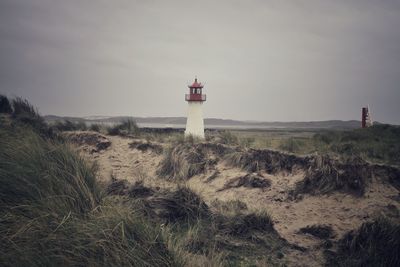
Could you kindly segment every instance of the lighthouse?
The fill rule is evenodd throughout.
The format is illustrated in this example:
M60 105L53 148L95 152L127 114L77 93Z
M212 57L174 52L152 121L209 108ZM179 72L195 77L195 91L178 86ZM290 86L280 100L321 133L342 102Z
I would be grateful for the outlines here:
M191 135L199 138L204 139L204 125L202 109L202 105L205 100L206 102L206 95L201 93L204 86L198 81L196 76L194 83L188 86L189 90L189 94L185 94L185 99L188 103L188 109L187 120L186 125L185 136Z
M373 123L369 106L365 106L367 107L362 107L362 128L372 127Z

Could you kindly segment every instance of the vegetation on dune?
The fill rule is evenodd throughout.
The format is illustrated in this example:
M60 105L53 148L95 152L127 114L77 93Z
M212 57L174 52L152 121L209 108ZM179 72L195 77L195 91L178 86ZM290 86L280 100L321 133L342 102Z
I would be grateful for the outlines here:
M315 156L310 158L309 167L306 171L305 178L301 181L297 183L293 193L296 195L301 193L320 194L330 193L334 191L342 191L351 193L357 196L361 196L364 195L365 189L372 177L372 169L370 165L360 158L354 158L343 160L334 159L327 156Z
M104 150L111 146L111 142L108 138L103 135L99 133L87 132L81 132L77 133L64 133L62 136L69 141L80 146L83 146L84 150L85 150L91 153L100 152L98 151Z
M332 227L328 225L310 225L302 228L300 228L299 232L305 234L309 234L316 237L322 239L326 239L331 238L335 235L334 234Z
M137 184L129 186L125 185L120 185L126 196L130 196L137 206L141 206L143 215L165 226L169 233L176 251L180 254L185 254L184 258L191 254L214 259L209 264L216 266L225 262L222 266L231 265L238 265L253 262L257 258L263 258L269 263L279 260L274 254L281 254L288 246L287 242L280 237L274 229L271 218L267 212L253 212L248 210L245 203L238 201L232 201L226 202L216 201L210 206L205 203L200 196L187 187L179 186L173 190L153 190ZM114 190L108 191L119 195L121 190L115 190L116 183L109 184ZM141 192L151 192L147 194L130 194L137 189ZM195 265L192 256L188 265ZM207 263L202 259L200 266ZM266 252L268 257L265 257Z
M223 187L224 188L222 188L216 191L223 191L228 189L241 187L254 188L266 188L271 186L271 181L261 175L254 173L250 173L243 176L240 176L227 181Z
M167 149L164 153L163 159L160 163L157 173L162 177L166 177L171 180L185 180L190 178L197 174L204 173L206 170L207 166L215 165L217 160L210 159L207 155L208 151L202 145L198 144L194 144L187 142L183 142L175 145Z
M63 121L56 121L52 126L53 128L58 130L59 131L86 131L88 128L85 122L83 121L76 121L74 122L69 120L65 120Z
M103 125L99 124L91 124L89 127L89 129L90 131L101 132L103 128Z
M0 95L0 113L2 113L11 114L12 112L12 108L10 103L7 97L2 95Z
M348 156L355 155L359 155L367 159L378 162L384 162L396 165L400 165L400 127L391 125L379 124L372 127L350 131L336 132L335 131L317 134L313 137L313 141L321 146L322 148L335 153Z
M315 132L306 132L302 133L301 130L282 133L275 130L252 133L238 131L234 133L229 133L223 132L216 138L228 144L237 145L248 143L247 147L259 149L269 148L297 154L307 154L318 153L323 154L328 153L343 157L355 156L359 156L367 160L378 163L385 163L395 165L400 165L400 126L382 124L378 124L368 128L349 130L327 130ZM248 138L251 142L246 141Z
M121 200L116 200L102 195L95 179L95 166L87 163L66 144L39 136L32 127L14 126L0 128L0 210L0 261L3 266L140 266L178 266L182 263L168 247L162 236L162 229L138 213L138 209Z
M27 100L18 97L11 100L12 106L12 124L16 126L29 126L33 130L40 134L41 136L46 137L53 137L54 135L52 129L48 127L48 126L38 112L36 108L31 105Z
M266 171L268 173L275 173L283 171L292 171L294 167L299 166L297 165L303 166L306 164L304 158L299 157L292 155L286 154L276 151L271 150L251 149L245 149L237 151L225 155L225 159L230 165L239 167L250 172Z
M400 188L400 170L395 167L380 165L374 165L357 156L337 156L331 154L300 156L267 149L254 149L209 142L190 142L185 140L176 143L166 151L157 171L158 175L174 180L186 180L195 175L204 173L209 170L222 158L228 165L246 170L250 173L265 172L272 174L283 172L290 173L296 170L305 170L305 178L299 182L291 193L295 197L304 194L327 194L336 191L347 192L357 196L363 196L366 188L373 176L391 184L396 188ZM269 187L268 181L259 177L254 177L250 175L239 177L227 183L223 189L242 186L249 187ZM211 181L219 175L217 170L205 180Z
M272 150L251 148L258 143L257 139L238 137L229 132L224 132L218 137L208 137L212 142L205 142L191 138L184 138L182 134L162 139L172 142L171 147L163 151L162 147L148 141L153 138L161 138L162 134L141 133L133 121L127 121L109 129L110 134L145 137L148 142L133 142L129 145L134 149L165 154L157 170L160 176L179 182L174 189L150 188L142 180L131 185L127 181L114 179L106 188L101 188L96 181L96 166L88 163L68 145L72 139L56 139L58 131L80 130L87 129L86 125L67 121L48 126L36 110L28 101L18 98L10 101L5 97L0 97L1 122L0 133L0 257L1 265L8 266L185 266L244 266L285 264L284 256L288 248L296 249L276 233L270 214L265 211L252 211L241 201L214 201L207 204L199 194L179 183L211 169L215 172L206 181L211 181L221 174L213 168L221 158L231 165L249 171L247 175L235 178L225 184L225 189L236 187L264 188L270 186L270 181L262 176L261 172L273 173L294 171L298 168L306 171L305 179L297 184L293 194L324 194L339 190L361 196L370 180L375 174L400 189L399 168L368 163L361 157L378 159L378 155L363 153L369 149L378 152L399 137L398 128L390 126L379 126L358 131L337 133L321 133L304 142L281 143L281 149L296 151L316 143L321 151L335 152L338 156L297 156ZM381 219L373 222L364 223L358 230L350 232L335 244L337 251L326 250L327 265L336 266L400 266L399 250L400 230L398 222ZM300 233L308 233L324 240L332 246L333 229L326 225L312 225L300 229ZM99 140L88 140L84 132L73 142L98 145ZM339 143L353 144L350 150L337 148ZM378 154L387 163L389 154ZM99 149L106 149L110 143L103 142ZM90 130L97 131L103 127L92 126ZM383 135L383 141L375 140L377 135Z
M139 150L140 151L144 152L149 151L153 152L157 154L161 154L163 152L163 148L162 146L158 144L152 143L148 141L144 143L140 141L134 141L129 144L129 146L130 148Z
M332 250L326 251L326 260L328 266L400 266L400 226L399 222L392 221L384 217L371 222L363 223L359 229L347 233L343 238L339 240L337 252L331 251Z
M135 135L139 134L139 128L136 123L133 119L129 119L125 120L121 123L111 127L107 128L107 130L108 134L113 135L119 135L124 136L131 135Z
M28 205L34 202L38 205L46 205L46 207L55 212L71 211L76 213L85 212L93 209L99 203L99 191L97 188L95 180L95 166L87 165L82 158L76 155L67 145L45 140L31 130L22 128L13 128L12 131L8 129L1 129L0 134L1 181L3 185L0 189L1 203L9 207L17 204L24 205Z

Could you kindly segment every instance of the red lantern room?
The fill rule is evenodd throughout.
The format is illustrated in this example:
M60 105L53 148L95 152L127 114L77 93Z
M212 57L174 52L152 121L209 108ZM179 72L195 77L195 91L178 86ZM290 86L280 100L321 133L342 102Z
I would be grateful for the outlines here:
M188 86L188 87L190 91L188 92L190 93L185 95L185 100L188 101L193 101L202 102L206 101L206 95L204 94L202 94L202 90L203 86L200 82L197 81L197 76L194 81L193 84Z

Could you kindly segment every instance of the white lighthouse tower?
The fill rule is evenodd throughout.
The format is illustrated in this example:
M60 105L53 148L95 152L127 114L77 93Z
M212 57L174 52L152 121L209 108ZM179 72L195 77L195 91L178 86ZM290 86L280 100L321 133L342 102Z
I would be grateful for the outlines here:
M198 82L196 76L194 83L188 86L190 91L185 95L185 99L188 103L188 112L186 125L185 136L192 135L192 136L204 139L204 125L202 109L202 105L205 100L206 102L206 95L202 94L202 90L203 86L200 82Z

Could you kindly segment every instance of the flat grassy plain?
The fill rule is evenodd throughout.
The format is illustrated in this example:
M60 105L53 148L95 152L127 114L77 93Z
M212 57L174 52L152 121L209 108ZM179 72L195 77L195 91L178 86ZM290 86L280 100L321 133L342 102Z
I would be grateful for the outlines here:
M251 148L262 149L271 149L303 155L312 154L330 154L342 157L358 156L366 160L376 163L382 163L399 166L400 164L400 127L391 125L380 124L372 127L363 129L345 130L305 129L287 129L283 130L279 129L263 130L233 130L224 134L227 135L230 142Z

